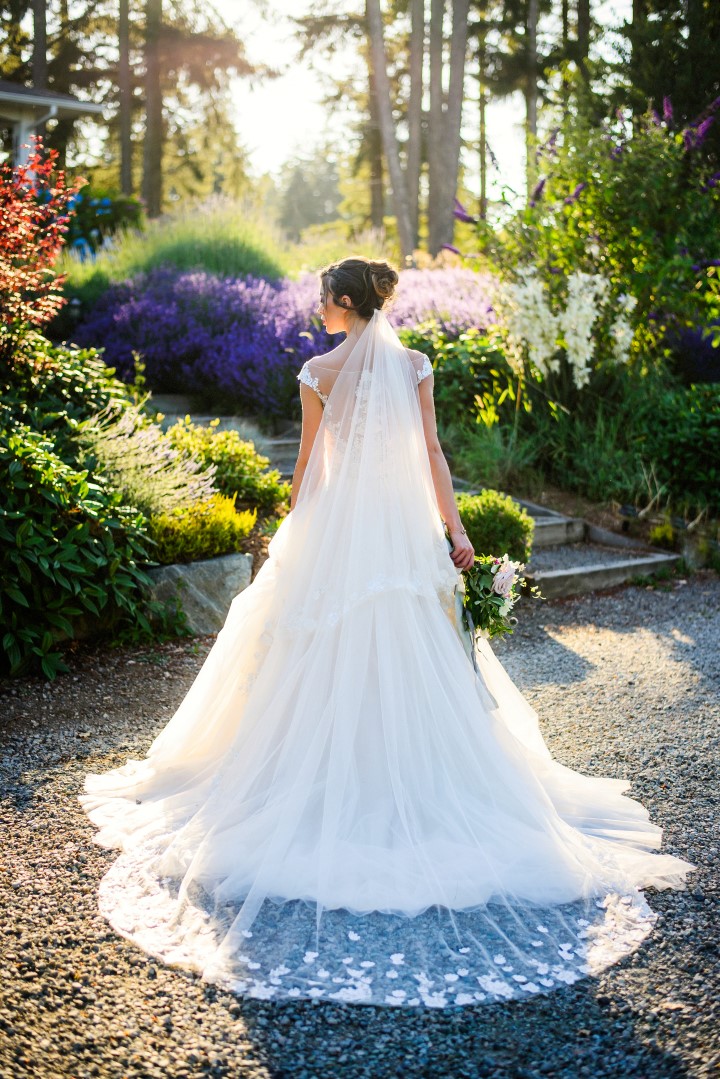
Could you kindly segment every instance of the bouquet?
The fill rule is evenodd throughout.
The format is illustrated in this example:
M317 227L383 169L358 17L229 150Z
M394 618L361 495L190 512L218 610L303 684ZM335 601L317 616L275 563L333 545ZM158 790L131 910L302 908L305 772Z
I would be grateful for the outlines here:
M524 563L511 561L506 553L502 558L487 555L476 557L472 568L462 571L462 584L456 589L456 611L459 631L465 639L466 649L474 660L475 643L478 636L489 639L511 633L518 621L511 613L525 582L522 572L525 567ZM534 584L529 590L530 594L541 599L540 589Z

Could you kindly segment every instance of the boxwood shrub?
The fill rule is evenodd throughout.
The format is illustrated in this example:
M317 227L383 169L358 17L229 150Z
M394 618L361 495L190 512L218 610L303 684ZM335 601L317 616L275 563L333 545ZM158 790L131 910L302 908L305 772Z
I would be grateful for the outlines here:
M462 493L455 496L463 524L477 554L502 557L506 552L511 559L526 563L530 557L534 527L534 520L523 508L510 497L492 489L486 489L475 495Z

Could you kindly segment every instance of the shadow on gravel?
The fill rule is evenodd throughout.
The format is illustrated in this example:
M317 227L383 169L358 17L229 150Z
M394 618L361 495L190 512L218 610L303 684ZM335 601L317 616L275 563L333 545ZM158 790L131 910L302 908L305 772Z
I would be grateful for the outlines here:
M319 1004L262 1006L251 1011L247 1005L230 1004L231 1012L244 1021L245 1032L271 1076L281 1079L310 1076L349 1079L353 1077L412 1079L533 1079L544 1075L572 1079L580 1076L655 1079L675 1079L692 1073L678 1056L648 1042L643 1017L620 999L599 993L596 984L557 993L551 998L524 1003L411 1014L408 1010ZM292 1030L292 1036L285 1038L284 1029Z

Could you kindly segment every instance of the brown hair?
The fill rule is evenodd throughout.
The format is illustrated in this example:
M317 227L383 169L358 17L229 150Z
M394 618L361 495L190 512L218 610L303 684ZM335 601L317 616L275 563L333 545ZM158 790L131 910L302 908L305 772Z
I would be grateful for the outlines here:
M360 317L370 319L374 311L381 308L392 296L399 279L398 274L387 262L358 256L347 258L331 264L323 269L320 274L324 297L329 291L337 304L343 295L347 295L351 301L350 309L355 310Z

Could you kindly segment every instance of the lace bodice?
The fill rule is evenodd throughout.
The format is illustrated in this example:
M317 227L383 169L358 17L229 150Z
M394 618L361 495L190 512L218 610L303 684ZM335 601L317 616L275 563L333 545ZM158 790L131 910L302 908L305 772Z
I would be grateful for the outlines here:
M319 386L319 378L313 376L310 370L310 361L306 361L296 377L301 382L313 389L324 405L327 403L328 396L320 391ZM425 356L422 366L416 369L417 380L418 384L424 379L433 373L433 368L429 359Z

